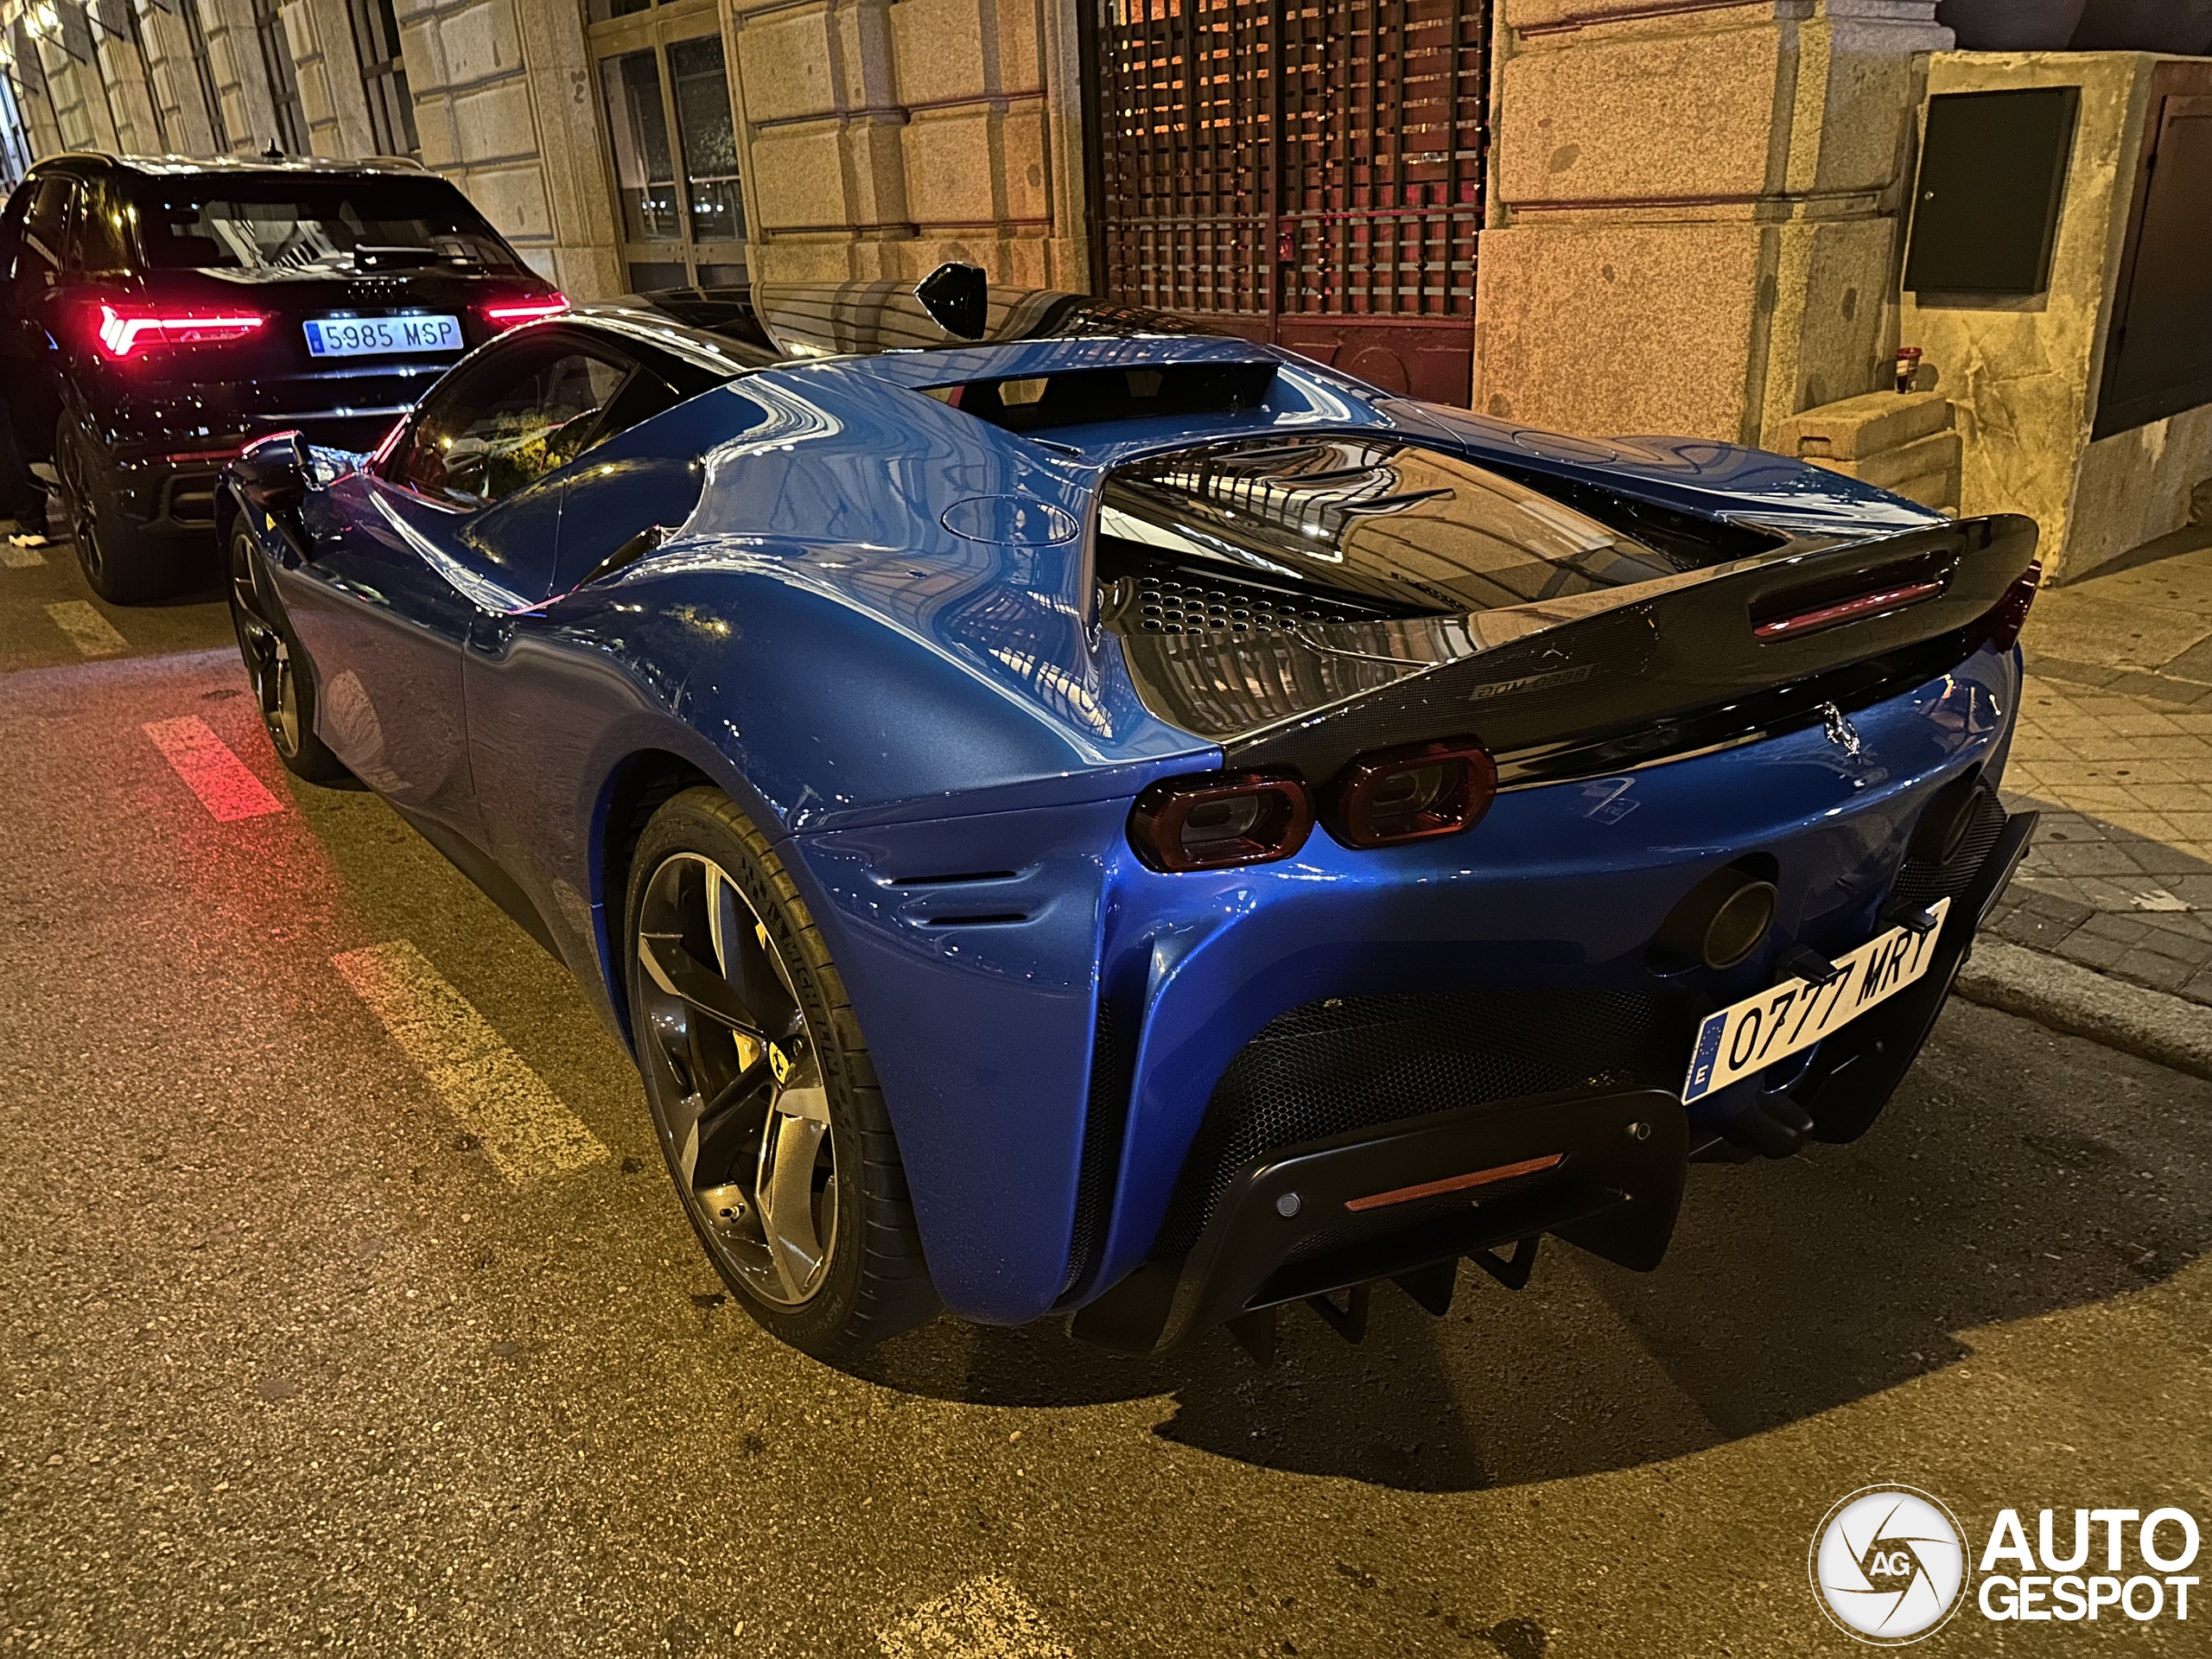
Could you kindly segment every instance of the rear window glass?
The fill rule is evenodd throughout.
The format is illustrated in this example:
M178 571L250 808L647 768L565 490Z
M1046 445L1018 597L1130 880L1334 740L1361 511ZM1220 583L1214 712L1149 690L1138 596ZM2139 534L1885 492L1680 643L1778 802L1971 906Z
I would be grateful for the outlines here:
M1178 452L1120 470L1107 480L1100 505L1099 534L1196 569L1240 565L1249 574L1380 601L1466 613L1551 600L1675 575L1683 564L1548 496L1456 456L1372 436L1265 440Z
M147 181L134 195L137 235L147 264L155 269L224 270L269 274L318 274L435 269L450 271L515 273L521 266L497 233L452 185L436 178L201 177Z

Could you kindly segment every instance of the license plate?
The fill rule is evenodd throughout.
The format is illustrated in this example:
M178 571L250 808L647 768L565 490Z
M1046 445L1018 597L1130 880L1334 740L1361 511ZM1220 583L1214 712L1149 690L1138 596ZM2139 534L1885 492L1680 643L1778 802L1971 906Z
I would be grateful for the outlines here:
M1796 977L1713 1014L1701 1023L1682 1096L1685 1103L1708 1094L1806 1049L1921 979L1929 968L1951 900L1945 897L1929 907L1936 925L1919 931L1901 926L1884 933L1835 962L1837 977L1820 986Z
M304 329L309 353L315 357L342 357L404 353L459 351L463 342L457 316L419 315L378 318L322 318L306 321Z

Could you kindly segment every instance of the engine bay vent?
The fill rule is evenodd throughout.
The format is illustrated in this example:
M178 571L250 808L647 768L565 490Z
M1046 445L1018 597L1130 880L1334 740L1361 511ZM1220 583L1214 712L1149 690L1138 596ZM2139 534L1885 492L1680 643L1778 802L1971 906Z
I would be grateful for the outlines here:
M1412 607L1395 607L1306 588L1274 585L1192 568L1192 563L1151 556L1138 545L1102 537L1099 544L1098 612L1102 626L1122 633L1284 632L1302 626L1400 619L1427 613Z

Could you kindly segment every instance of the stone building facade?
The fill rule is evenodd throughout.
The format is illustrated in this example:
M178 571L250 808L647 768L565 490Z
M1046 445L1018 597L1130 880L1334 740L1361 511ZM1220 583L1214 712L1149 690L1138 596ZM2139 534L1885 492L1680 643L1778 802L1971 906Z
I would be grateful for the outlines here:
M1069 6L1037 0L44 0L90 22L85 30L37 29L38 5L7 0L10 72L32 153L83 147L146 153L260 150L284 134L281 79L295 83L299 147L336 156L410 152L461 186L534 264L579 298L631 289L632 266L744 267L753 279L783 280L918 276L949 257L974 259L1012 283L1083 286L1086 281L1077 35ZM643 225L626 216L625 196L696 160L686 147L717 138L715 121L728 124L742 223L734 250L698 257L682 207ZM372 108L378 12L396 24L412 130L378 130ZM718 88L688 76L684 106L645 112L644 144L632 145L624 100L667 86L702 62L722 76ZM283 68L272 69L271 23L282 39ZM654 73L623 75L625 59Z
M686 282L915 279L947 258L978 263L1007 284L1087 289L1145 303L1116 273L1211 246L1264 271L1224 326L1331 358L1312 273L1333 257L1314 226L1392 212L1375 155L1347 171L1341 155L1388 124L1372 99L1414 90L1407 16L1449 18L1430 54L1470 87L1479 139L1450 127L1465 180L1425 212L1458 216L1465 233L1402 292L1444 292L1439 315L1389 319L1459 330L1456 367L1433 382L1495 416L1569 433L1670 432L1796 449L1945 506L1961 501L1960 440L1945 404L1901 423L1881 404L1909 317L1899 279L1929 65L1954 44L1931 0L0 0L0 33L22 135L30 149L260 150L273 140L327 156L410 152L464 188L532 264L580 300ZM1254 119L1288 143L1287 30L1294 16L1308 32L1299 111L1326 198L1294 203L1279 182L1230 200ZM1132 226L1114 219L1098 152L1110 139L1118 177L1150 169L1163 187L1142 213L1214 214L1214 230L1124 259ZM1133 63L1185 103L1165 117L1133 105L1123 90ZM1195 194L1173 176L1200 150L1216 175ZM1364 73L1370 104L1313 110ZM1251 308L1260 293L1302 295L1303 315ZM1910 431L1908 455L1860 455L1882 434ZM1353 343L1344 363L1387 385L1392 379Z
M464 188L536 265L579 298L618 293L676 268L767 280L915 277L950 257L980 263L1006 283L1082 288L1094 280L1084 152L1084 51L1076 0L91 0L92 62L52 34L33 37L47 96L21 96L33 149L259 149L284 130L277 82L289 75L298 140L318 155L378 154L402 136L372 124L362 17L384 10L397 26L416 153ZM1477 302L1476 406L1566 430L1678 430L1759 442L1799 410L1873 389L1894 346L1896 233L1926 55L1950 43L1925 0L1497 0L1491 53L1491 131ZM690 110L648 111L666 155L632 142L621 100L656 70L664 86L703 37L717 41L743 232L716 256L689 248L681 212L641 224L634 203L683 166L699 125ZM98 21L135 15L135 43ZM271 73L273 17L286 67ZM1160 11L1182 0L1122 0Z

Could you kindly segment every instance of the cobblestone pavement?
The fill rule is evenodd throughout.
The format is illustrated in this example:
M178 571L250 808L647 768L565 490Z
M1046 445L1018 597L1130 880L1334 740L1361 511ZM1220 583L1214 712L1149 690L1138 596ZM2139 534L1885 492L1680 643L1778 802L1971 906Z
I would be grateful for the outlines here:
M2024 639L2029 671L2023 715L2005 781L2010 803L2044 812L2036 845L1991 925L1997 935L2212 1007L2212 526L2170 537L2127 566L2040 595Z

